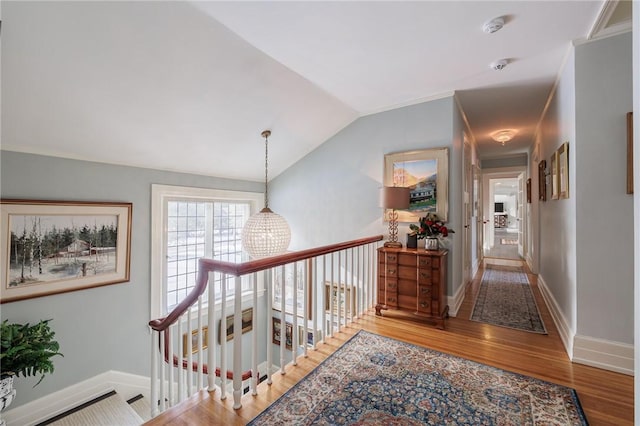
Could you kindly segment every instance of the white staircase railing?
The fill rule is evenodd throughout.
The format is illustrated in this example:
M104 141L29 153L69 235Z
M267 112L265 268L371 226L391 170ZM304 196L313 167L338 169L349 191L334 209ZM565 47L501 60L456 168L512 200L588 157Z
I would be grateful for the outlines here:
M151 370L151 397L152 417L188 398L200 389L219 390L219 399L226 400L230 382L234 409L240 409L242 396L246 387L256 396L260 377L266 376L267 383L271 384L275 349L281 375L288 363L296 364L298 355L306 356L308 351L374 306L377 270L376 250L383 236L376 236L238 264L200 258L196 287L167 317L150 321L152 331ZM242 337L245 332L251 336Z

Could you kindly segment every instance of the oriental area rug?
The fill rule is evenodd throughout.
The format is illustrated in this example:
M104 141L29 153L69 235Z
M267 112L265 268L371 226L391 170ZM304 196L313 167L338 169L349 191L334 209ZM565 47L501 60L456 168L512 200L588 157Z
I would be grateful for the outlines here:
M470 320L536 333L548 334L542 320L527 276L520 267L515 267L495 265L487 265L482 278L481 284Z
M474 362L367 332L360 331L315 369L248 424L253 425L545 425L588 425L575 390Z

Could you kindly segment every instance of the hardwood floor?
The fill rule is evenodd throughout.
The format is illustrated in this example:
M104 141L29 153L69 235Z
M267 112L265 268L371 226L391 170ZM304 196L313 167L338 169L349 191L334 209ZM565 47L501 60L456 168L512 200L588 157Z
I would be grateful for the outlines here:
M243 397L243 408L233 411L232 406L232 397L220 402L218 393L200 392L182 405L174 407L146 424L151 425L208 425L213 424L242 425L247 423L332 353L353 334L362 329L518 373L530 376L576 389L590 425L633 425L633 377L569 362L556 328L537 287L536 275L528 274L544 322L549 334L542 335L493 326L468 320L473 307L474 297L478 289L483 270L481 269L466 291L465 299L456 317L446 320L446 330L438 330L405 314L385 310L384 317L377 317L372 310L358 321L318 346L317 351L310 351L307 358L299 357L297 366L288 365L285 375L273 374L273 385L260 384L258 395L254 397L248 394ZM487 263L521 265L520 261L486 259Z

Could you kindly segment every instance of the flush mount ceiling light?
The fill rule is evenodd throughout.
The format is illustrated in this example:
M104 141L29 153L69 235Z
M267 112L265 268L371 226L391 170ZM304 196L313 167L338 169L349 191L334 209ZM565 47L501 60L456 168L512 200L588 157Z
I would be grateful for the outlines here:
M505 59L501 59L491 63L490 66L492 69L497 70L497 71L502 70L508 65L508 61Z
M498 17L491 20L487 22L483 25L483 31L486 33L491 34L496 32L500 30L504 25L504 20L502 17Z
M509 129L503 129L505 130L500 130L490 134L490 135L495 141L500 143L504 146L506 142L510 141L516 134L517 133L515 130Z
M289 225L283 217L273 212L268 206L268 138L271 134L271 130L265 130L260 135L265 138L265 207L258 213L250 217L244 226L242 233L242 244L244 249L252 258L257 259L276 255L285 252L289 245L291 237Z

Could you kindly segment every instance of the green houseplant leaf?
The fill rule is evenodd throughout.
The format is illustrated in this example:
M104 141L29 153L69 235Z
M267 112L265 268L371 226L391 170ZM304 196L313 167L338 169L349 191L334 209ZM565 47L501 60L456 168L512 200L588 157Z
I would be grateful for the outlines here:
M54 339L55 334L50 328L49 323L51 319L41 321L34 325L11 323L4 319L0 327L1 336L0 343L0 373L4 375L13 374L24 377L42 375L34 387L39 384L47 373L53 373L54 367L51 358L57 355L63 356L59 351L59 344Z

